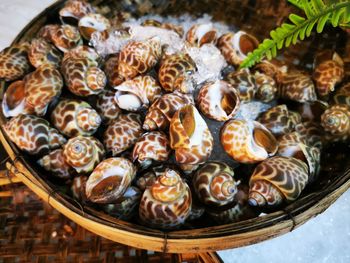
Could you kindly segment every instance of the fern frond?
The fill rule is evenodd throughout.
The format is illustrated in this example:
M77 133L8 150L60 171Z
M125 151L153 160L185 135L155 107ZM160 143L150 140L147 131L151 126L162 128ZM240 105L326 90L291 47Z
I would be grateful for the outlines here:
M290 23L283 23L281 26L270 32L270 39L265 39L253 52L249 53L247 57L240 66L242 68L251 67L265 57L269 59L277 55L277 51L284 47L288 47L292 44L296 44L300 40L304 40L305 38L310 36L316 25L316 32L318 33L322 32L327 22L330 22L334 27L342 25L343 26L350 26L350 0L290 0L288 1L304 10L306 17L302 17L292 13L289 17Z

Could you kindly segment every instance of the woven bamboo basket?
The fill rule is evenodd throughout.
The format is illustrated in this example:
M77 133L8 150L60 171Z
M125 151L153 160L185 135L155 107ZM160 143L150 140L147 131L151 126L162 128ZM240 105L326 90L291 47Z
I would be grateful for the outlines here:
M188 253L220 250L244 246L260 242L289 232L326 210L336 199L350 187L350 157L346 154L349 150L348 146L339 146L323 154L324 170L331 171L322 175L316 183L306 189L298 200L282 209L263 216L231 224L194 229L166 232L145 227L113 218L84 206L58 191L57 187L45 179L29 156L20 153L16 146L9 141L5 134L1 131L0 138L9 156L7 167L12 173L42 199L68 218L89 231L113 241L138 248L156 251L176 253ZM187 12L197 15L205 13L211 14L215 20L223 21L252 33L261 40L266 37L269 31L282 22L291 11L296 11L284 1L213 0L185 1L178 0L114 1L101 1L93 1L101 5L107 4L112 10L119 10L126 9L140 15L151 13L157 13L163 15L175 15ZM344 30L330 28L321 35L312 35L308 40L289 49L284 54L284 58L290 62L301 64L305 67L311 67L314 52L326 48L334 48L346 58L350 58L350 39ZM57 16L57 10L62 6L63 2L59 1L40 14L19 34L14 43L30 39L39 29L44 24L53 21ZM1 94L5 88L7 83L1 82ZM0 115L0 125L7 121ZM348 70L350 61L345 61ZM332 161L327 161L328 156L332 156ZM338 158L334 163L334 158Z

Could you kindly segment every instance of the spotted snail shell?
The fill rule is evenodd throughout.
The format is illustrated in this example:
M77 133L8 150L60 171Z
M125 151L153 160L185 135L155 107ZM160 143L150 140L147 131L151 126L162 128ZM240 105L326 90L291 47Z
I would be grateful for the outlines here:
M330 50L326 50L316 55L314 66L313 78L316 83L316 88L319 96L323 97L328 95L334 91L336 84L340 83L344 76L344 63L340 56L337 53Z
M6 133L11 141L17 145L20 149L32 155L40 155L47 154L51 150L58 148L64 144L66 140L58 131L50 126L49 122L42 118L31 115L18 115L3 125L3 128Z
M173 24L171 23L162 23L156 20L152 19L148 19L141 23L141 25L146 27L149 26L157 27L165 29L174 31L175 32L181 37L183 37L184 33L184 30L182 26Z
M139 114L129 113L127 114L122 114L118 116L118 118L111 122L107 128L104 134L103 139L107 152L111 152L113 156L115 156L124 151L132 147L137 141L141 136L143 132L141 125L142 125Z
M66 52L71 49L83 43L78 28L75 27L70 25L62 25L58 27L54 28L53 26L50 33L49 31L49 38L57 48L63 52Z
M186 39L191 45L200 47L201 46L205 44L211 43L215 44L217 40L217 30L214 28L212 23L209 23L205 24L196 24L192 26L189 30L186 35Z
M114 98L115 94L115 91L109 90L104 90L103 92L98 95L98 98L96 104L96 109L104 121L108 124L115 119L121 114L121 110L115 102Z
M68 141L63 147L63 155L66 162L73 168L74 168L77 173L82 174L88 173L92 172L96 165L100 163L105 155L105 151L103 146L96 138L87 136L87 137L82 136L78 136L70 139Z
M190 93L193 89L193 85L191 81L191 76L196 70L196 65L190 56L186 53L178 53L171 55L167 56L162 62L158 73L159 81L164 89L168 92L172 92L176 90L185 93Z
M174 170L166 169L164 173L160 176L157 179L153 185L145 190L142 196L139 208L139 215L142 222L147 225L152 227L165 229L174 228L183 224L189 215L192 203L192 199L190 190L188 186Z
M119 54L115 54L117 55L113 55L109 56L105 62L104 69L109 85L113 87L116 86L120 85L124 80L123 77L121 77L118 71L119 59Z
M169 130L170 140L170 147L175 150L175 157L178 164L196 165L205 162L209 157L213 149L213 138L205 121L196 108L192 105L186 105L176 112L171 121Z
M256 91L256 98L261 101L264 102L268 103L277 98L278 92L278 88L275 80L271 77L267 75L262 73L256 72L254 76L255 77Z
M64 61L68 59L75 59L73 58L80 59L87 59L100 63L102 59L100 55L98 54L94 48L84 45L80 45L76 47L75 47L64 53L63 60Z
M238 92L231 85L225 81L218 81L206 83L200 90L198 94L197 101L200 111L207 117L219 121L226 121L234 117L239 109L240 105L240 100Z
M221 142L223 147L227 154L237 161L243 163L256 163L266 159L269 157L274 155L277 151L278 145L277 141L271 132L263 125L256 121L250 122L243 120L231 120L227 121L221 130Z
M167 170L165 169L170 169L175 171L179 174L178 168L173 165L167 165L161 164L157 166L153 166L149 169L148 169L137 178L136 183L137 187L142 191L143 191L147 188L152 186L158 177L160 177Z
M95 133L99 127L101 123L101 118L95 110L86 102L77 100L70 99L66 99L60 101L52 112L51 115L51 122L60 132L69 137L74 137L80 135L89 136Z
M295 125L301 122L301 117L298 113L288 110L287 106L284 104L282 104L271 108L260 116L258 120L276 136L279 136L293 131L295 127Z
M176 111L183 107L187 105L194 104L192 96L184 94L177 92L166 94L155 101L150 107L146 115L145 120L143 124L143 130L154 130L159 129L164 130L168 128L171 120Z
M339 88L335 93L334 97L333 98L333 102L334 100L335 104L345 104L349 106L350 106L350 82L347 83Z
M338 105L334 105L330 107L322 114L321 119L321 124L324 129L326 133L326 139L330 141L347 141L350 137L350 106L345 104L340 104Z
M102 32L107 30L111 28L111 24L109 20L107 18L100 14L94 13L89 13L80 19L78 25L78 26L81 36L87 40L90 40L93 33L97 31Z
M248 56L246 55L252 51L259 46L259 41L253 36L243 31L239 31L235 33L227 33L221 36L218 40L217 46L220 50L228 63L233 65L237 65L241 64L243 60Z
M66 84L69 90L74 94L80 96L86 96L95 95L101 93L105 87L107 80L105 75L103 71L98 67L98 63L89 59L85 58L71 58L63 61L61 68Z
M261 73L268 76L272 78L276 81L277 84L279 84L281 80L283 75L287 73L289 68L287 64L285 64L285 62L274 59L270 60L263 60L259 63L254 66L254 70L257 72Z
M99 164L97 166L89 177L86 186L86 195L89 200L96 203L110 203L115 202L123 195L130 185L136 174L136 169L132 163L132 162L125 158L110 158L103 161Z
M56 149L43 157L36 162L47 171L51 172L54 175L59 178L64 179L69 179L72 177L73 173L73 169L65 162L62 149Z
M242 101L251 101L255 96L256 92L256 88L254 75L250 73L249 69L240 69L242 70L232 72L227 75L226 77L226 81L232 85L239 93L240 99Z
M51 64L57 67L58 67L61 61L62 57L61 52L52 45L42 38L32 39L28 55L30 62L34 67L38 67L44 64Z
M162 90L155 79L147 74L143 76L138 76L131 80L127 80L118 86L114 88L116 91L114 99L118 106L122 109L129 111L137 111L143 108L148 108L149 104L153 102L161 96Z
M161 48L161 44L159 39L155 37L144 41L143 42L131 41L120 51L119 56L119 60L118 71L121 76L126 79L130 79L140 74L144 74L145 73L155 66L160 58L162 52Z
M95 9L91 4L86 1L82 0L70 0L65 3L65 4L63 8L59 11L59 15L62 22L65 23L77 23L78 20L86 15L90 13L95 13Z
M234 171L227 164L220 162L207 162L201 167L197 170L192 179L193 188L198 198L203 204L211 206L223 206L233 201L234 198L237 192L237 183L234 178Z
M133 149L132 158L134 162L137 161L139 162L142 168L148 168L152 163L152 161L164 162L168 160L171 150L169 145L169 141L165 133L158 131L154 131L143 134L143 136L139 138L135 145Z
M26 74L30 71L30 63L28 57L29 47L30 47L29 43L25 42L26 43L16 44L6 48L0 52L0 79L5 79L6 81L10 81L22 78Z
M322 127L319 123L312 121L307 121L299 123L295 127L295 131L300 135L302 139L306 141L307 145L312 146L310 147L315 147L321 150L322 149L324 132Z
M87 198L85 192L86 183L88 179L88 176L82 175L74 177L71 188L71 190L73 197L81 202L83 202L87 201Z
M255 169L250 179L249 184L250 188L249 193L249 204L252 206L258 206L262 207L264 206L275 207L281 205L284 201L289 202L293 201L298 198L308 181L308 169L307 164L295 158L283 157L277 156L268 159L259 164Z

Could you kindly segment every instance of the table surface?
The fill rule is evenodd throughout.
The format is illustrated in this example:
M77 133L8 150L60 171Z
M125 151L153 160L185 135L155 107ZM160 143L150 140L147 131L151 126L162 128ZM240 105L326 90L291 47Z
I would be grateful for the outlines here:
M257 262L261 263L274 262L303 262L307 263L316 262L350 262L350 191L347 191L328 209L322 214L306 223L292 232L283 236L254 245L242 248L222 251L219 254L225 262ZM33 17L50 4L56 1L50 0L0 0L0 50L8 46L18 33Z

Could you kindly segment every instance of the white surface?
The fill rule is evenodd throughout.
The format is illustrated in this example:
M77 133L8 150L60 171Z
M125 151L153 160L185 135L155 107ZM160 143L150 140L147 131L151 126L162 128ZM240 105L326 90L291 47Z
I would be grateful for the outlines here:
M334 262L341 263L350 262L350 191L347 191L339 200L326 211L316 218L311 220L291 233L285 235L259 244L243 248L218 252L225 262L256 262L260 263L269 262L282 262L286 263L291 262L308 263L317 262ZM6 47L23 27L40 11L55 1L49 0L0 0L0 50Z

